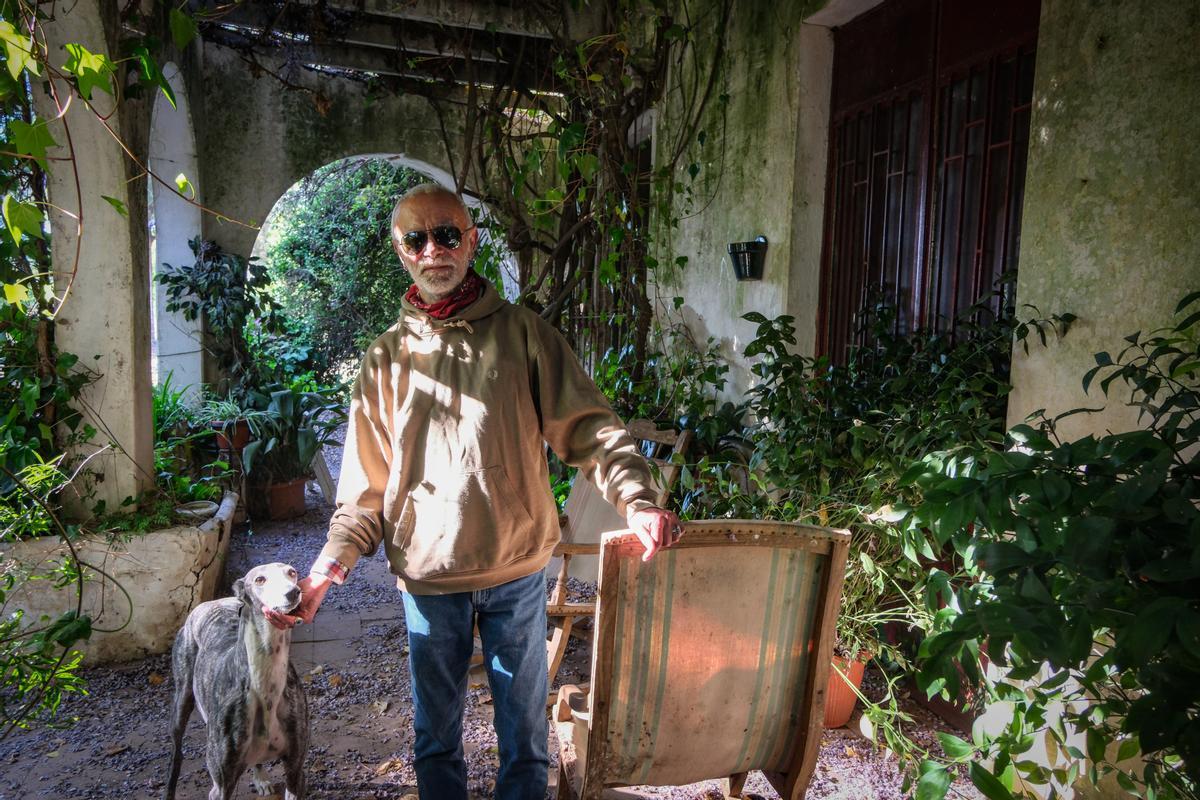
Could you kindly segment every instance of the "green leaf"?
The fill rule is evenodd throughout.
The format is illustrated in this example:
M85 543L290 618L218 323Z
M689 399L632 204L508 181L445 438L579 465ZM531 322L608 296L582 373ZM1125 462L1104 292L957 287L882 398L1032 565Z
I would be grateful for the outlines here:
M6 56L8 72L14 80L19 80L22 71L26 69L35 76L40 74L40 68L38 62L33 59L32 50L33 44L31 39L18 32L9 21L0 21L0 39L3 43Z
M196 37L198 30L195 20L178 8L172 7L169 16L169 25L173 41L177 49L184 50L191 41Z
M77 641L89 639L92 631L90 616L76 616L75 612L67 612L55 621L48 632L53 641L64 647L68 647Z
M1013 794L989 771L977 762L971 762L969 772L973 784L990 800L1013 800Z
M189 198L194 199L196 194L194 187L184 173L179 173L174 180L176 186L179 192L189 196Z
M100 196L106 201L121 215L128 218L128 211L124 203L116 198L104 195Z
M32 156L43 169L47 169L46 154L47 148L57 146L56 142L49 132L46 122L40 121L32 125L26 123L20 120L16 120L9 123L14 148L20 153Z
M23 284L12 284L6 283L2 285L6 302L12 305L19 305L30 299L31 295L28 289Z
M926 760L920 766L921 773L915 791L915 800L940 800L946 796L951 780L951 776L944 766L932 761Z
M956 760L964 759L970 756L975 752L975 748L971 744L952 734L942 732L938 732L938 738L946 755L950 758Z
M3 199L2 210L5 223L15 244L20 245L22 234L26 234L44 240L43 225L43 216L39 208L32 204L19 201L11 194L6 194Z
M1119 747L1117 754L1117 760L1118 762L1133 758L1140 752L1140 747L1136 737L1132 737L1123 741Z
M112 79L115 74L115 65L103 54L93 54L80 44L70 43L65 45L69 57L63 69L76 77L79 94L86 100L90 100L93 89L98 88L109 94L113 94Z

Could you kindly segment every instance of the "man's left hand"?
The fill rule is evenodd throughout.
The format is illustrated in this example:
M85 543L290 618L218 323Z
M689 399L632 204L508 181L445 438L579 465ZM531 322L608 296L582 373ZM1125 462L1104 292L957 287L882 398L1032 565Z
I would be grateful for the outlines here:
M646 549L642 561L648 561L659 549L669 547L678 541L682 531L679 519L675 513L662 508L652 507L633 513L627 520L629 527L639 538Z

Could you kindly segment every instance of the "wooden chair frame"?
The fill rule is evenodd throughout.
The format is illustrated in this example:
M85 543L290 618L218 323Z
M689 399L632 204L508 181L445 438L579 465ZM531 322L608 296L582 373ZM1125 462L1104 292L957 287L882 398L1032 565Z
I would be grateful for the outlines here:
M807 712L786 759L789 766L785 771L766 775L783 798L794 800L803 797L815 766L823 724L826 688L830 669L835 626L850 537L849 532L790 523L737 520L686 522L683 538L673 547L681 549L728 546L732 540L745 547L765 546L802 549L828 557L828 568L823 571L813 616L811 662L800 701ZM643 548L636 536L627 533L606 535L601 547L602 563L596 617L590 704L579 687L567 686L559 691L554 720L561 725L574 725L576 719L586 719L590 734L584 755L581 792L575 794L575 776L568 767L567 752L561 753L558 798L597 800L606 786L604 769L609 753L605 737L596 733L608 731L611 703L613 665L617 619L617 581L613 576L620 575L620 559L640 558ZM740 798L745 772L728 776L728 796ZM697 775L695 780L727 777L718 775Z
M578 620L591 617L595 610L595 603L568 603L566 590L571 557L577 555L600 555L600 543L572 543L562 542L554 549L554 556L561 558L556 584L547 606L547 616L554 629L547 643L548 685L553 685L572 635L582 638L574 623ZM633 420L627 426L631 436L642 442L652 442L672 449L672 453L685 454L693 436L691 431L660 430L653 422L646 420ZM661 481L655 500L657 506L666 507L681 468L679 464L650 455L647 459L659 469ZM560 519L560 525L565 529L568 521L564 514Z

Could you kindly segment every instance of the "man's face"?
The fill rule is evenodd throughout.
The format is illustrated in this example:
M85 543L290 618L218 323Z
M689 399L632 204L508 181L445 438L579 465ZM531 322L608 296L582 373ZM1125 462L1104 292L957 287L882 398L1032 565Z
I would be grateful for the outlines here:
M400 207L392 234L393 245L404 266L410 273L423 300L428 303L440 300L450 295L463 281L476 245L478 233L476 229L467 230L471 223L457 202L449 197L435 194L418 196L408 200ZM454 226L463 232L461 246L453 249L440 245L433 239L432 230L439 226ZM420 230L427 234L424 246L418 252L412 253L400 243L404 234Z

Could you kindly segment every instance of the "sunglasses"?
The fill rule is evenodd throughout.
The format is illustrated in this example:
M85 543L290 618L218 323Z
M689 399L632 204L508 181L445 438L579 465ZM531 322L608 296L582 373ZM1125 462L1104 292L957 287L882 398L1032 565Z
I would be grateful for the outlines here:
M414 255L420 253L426 246L431 235L433 240L438 246L448 249L457 249L463 244L463 235L475 227L473 225L464 230L452 225L440 225L427 230L415 230L404 233L400 238L400 242L405 251Z

